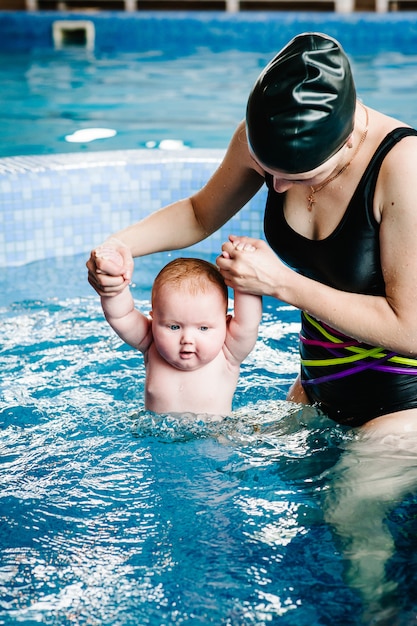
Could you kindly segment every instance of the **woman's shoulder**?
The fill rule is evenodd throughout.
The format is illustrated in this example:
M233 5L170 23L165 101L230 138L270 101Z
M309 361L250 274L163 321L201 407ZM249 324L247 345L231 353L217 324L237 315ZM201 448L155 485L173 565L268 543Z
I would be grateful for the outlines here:
M246 124L243 119L238 125L234 133L229 145L224 163L227 163L234 167L238 166L247 169L252 170L263 177L265 177L265 173L261 166L256 162L251 153L249 147L246 130Z
M397 206L415 205L415 195L417 191L417 131L410 126L392 118L388 118L389 121L384 129L378 147L381 161L376 192L376 201L379 197L379 206L392 207L397 211ZM412 202L408 203L411 196ZM392 199L397 197L398 201Z
M375 110L368 108L369 122L369 127L364 157L364 162L370 161L371 159L383 154L384 166L394 167L398 171L399 162L402 160L402 154L405 158L412 153L417 164L417 131L408 124L400 120Z
M391 133L397 129L404 128L415 130L407 122L393 117L381 112L368 107L369 121L369 126L376 141L379 143L387 137Z

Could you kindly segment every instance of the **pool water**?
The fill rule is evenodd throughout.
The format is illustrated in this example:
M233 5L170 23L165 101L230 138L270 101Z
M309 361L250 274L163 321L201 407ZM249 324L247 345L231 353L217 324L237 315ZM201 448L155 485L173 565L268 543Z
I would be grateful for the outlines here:
M313 409L285 403L285 394L297 370L298 312L282 303L266 299L258 344L243 366L232 415L220 422L204 415L156 415L143 410L144 369L141 355L121 343L104 321L98 299L86 281L85 258L79 255L2 270L0 440L2 463L0 470L0 624L82 624L156 626L176 624L231 626L279 624L285 626L349 626L363 623L362 614L397 616L400 624L415 624L417 613L415 594L417 490L414 481L417 453L388 441L363 442L357 433L337 426ZM159 254L136 262L134 297L143 310L149 310L151 280L171 255ZM333 514L344 507L356 515L348 532ZM376 507L372 495L384 489L384 507ZM371 571L359 555L375 556ZM357 567L355 577L345 577L352 563ZM360 503L353 497L357 487L361 494Z
M58 51L34 50L29 53L17 52L0 52L0 81L3 88L0 102L0 157L19 155L105 150L156 148L225 148L237 123L244 117L247 96L259 72L277 51L236 50L220 51L202 46L189 55L169 54L161 49L143 52L96 53L76 47ZM413 126L417 126L415 95L417 84L417 55L381 52L370 56L351 57L359 95L367 105L377 108ZM77 133L91 129L101 129L95 140ZM102 129L115 132L105 137Z

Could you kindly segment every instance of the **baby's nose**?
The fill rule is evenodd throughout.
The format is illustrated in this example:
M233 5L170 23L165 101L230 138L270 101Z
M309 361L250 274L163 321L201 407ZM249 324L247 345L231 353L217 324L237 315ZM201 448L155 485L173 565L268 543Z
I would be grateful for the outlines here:
M191 330L189 329L183 329L182 335L181 338L181 343L184 344L193 343L193 334Z

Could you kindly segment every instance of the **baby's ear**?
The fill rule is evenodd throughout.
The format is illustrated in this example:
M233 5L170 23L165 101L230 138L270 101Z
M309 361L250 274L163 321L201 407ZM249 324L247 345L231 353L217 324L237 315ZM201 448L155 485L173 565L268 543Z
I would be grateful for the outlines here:
M149 313L149 315L152 319L153 317L153 313L152 309Z
M226 317L226 323L229 324L233 317L233 315L231 314L227 314Z

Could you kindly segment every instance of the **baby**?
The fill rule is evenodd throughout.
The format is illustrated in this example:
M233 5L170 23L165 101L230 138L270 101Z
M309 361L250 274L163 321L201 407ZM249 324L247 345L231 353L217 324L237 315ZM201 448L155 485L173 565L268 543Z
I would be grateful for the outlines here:
M149 318L134 307L134 300L128 287L115 296L100 296L103 311L108 322L122 340L143 353L146 373L145 392L145 409L158 413L182 413L189 412L199 414L226 415L231 413L233 396L237 383L241 364L256 344L262 312L262 297L234 292L234 315L227 314L228 300L228 289L216 266L204 260L193 258L178 258L167 264L158 274L152 287L152 308ZM102 246L96 250L96 255L122 266L122 256L110 247Z

